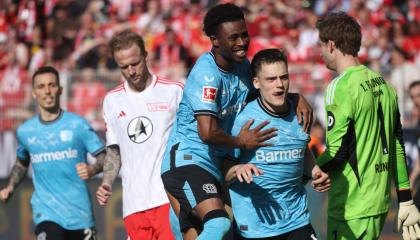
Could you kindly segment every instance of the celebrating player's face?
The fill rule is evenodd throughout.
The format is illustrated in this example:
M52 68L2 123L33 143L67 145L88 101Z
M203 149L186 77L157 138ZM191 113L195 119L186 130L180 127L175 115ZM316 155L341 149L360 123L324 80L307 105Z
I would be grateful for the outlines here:
M245 60L250 40L244 19L239 21L229 22L222 23L219 28L216 38L216 45L220 53L226 60L230 61L234 61L240 63Z
M265 105L271 110L278 113L282 112L286 106L286 99L289 87L289 76L286 64L283 62L276 62L274 63L263 63L259 71L253 81L255 88L259 89L262 99Z
M146 84L148 75L147 73L146 58L145 53L142 53L141 49L135 44L134 44L129 48L121 50L115 52L114 55L115 60L121 71L124 77L127 81L130 86L131 87L137 90L144 89Z
M59 106L59 98L61 94L61 86L59 86L58 82L55 75L51 73L44 73L36 76L34 80L33 90L32 92L32 96L37 102L40 107L46 110L56 110Z

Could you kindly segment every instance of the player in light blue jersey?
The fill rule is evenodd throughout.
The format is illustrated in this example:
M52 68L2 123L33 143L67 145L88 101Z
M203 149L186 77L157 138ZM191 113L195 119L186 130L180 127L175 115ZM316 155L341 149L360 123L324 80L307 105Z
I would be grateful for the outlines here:
M96 239L95 223L88 189L84 179L88 178L101 171L105 156L104 144L84 118L60 109L59 98L63 89L59 83L59 76L57 70L51 67L42 67L33 74L33 89L32 96L37 102L40 114L23 123L17 130L18 149L16 163L12 171L7 187L0 191L0 199L6 202L11 196L14 190L26 174L29 164L32 163L32 178L35 190L31 199L33 217L37 239L52 239L56 240L67 239ZM94 165L86 165L87 152L96 157L97 161Z
M198 239L209 239L214 240L221 239L226 233L230 227L230 221L224 207L224 198L221 186L223 177L219 169L223 163L221 159L226 154L228 149L237 147L245 149L250 149L268 145L264 142L277 134L273 128L260 131L269 122L264 122L250 130L253 120L249 120L235 138L230 135L234 119L245 104L247 98L253 90L251 82L251 71L246 55L250 41L243 13L240 8L232 4L220 4L209 10L204 19L204 30L211 40L212 50L199 58L190 73L187 80L175 123L170 136L162 164L162 179L172 206L179 217L181 230L187 239L192 239L196 237L193 229L195 220L200 224L204 224L203 231L199 234ZM298 101L301 107L297 112L307 112L309 116L305 118L309 124L311 116L310 106L304 101Z
M323 173L315 163L312 153L307 147L310 138L299 123L295 110L294 102L288 99L289 79L286 54L277 49L266 49L257 53L252 61L253 77L253 84L260 92L260 97L248 104L235 120L231 135L237 136L240 132L242 127L249 119L254 118L254 126L269 120L269 124L264 128L277 128L278 135L267 141L272 146L265 146L252 150L235 149L235 156L231 159L235 165L228 169L226 176L226 181L231 182L229 189L234 217L236 221L238 232L247 239L257 239L312 240L317 238L310 223L307 199L302 178L314 178L314 189L322 192L327 190L330 184L327 174Z

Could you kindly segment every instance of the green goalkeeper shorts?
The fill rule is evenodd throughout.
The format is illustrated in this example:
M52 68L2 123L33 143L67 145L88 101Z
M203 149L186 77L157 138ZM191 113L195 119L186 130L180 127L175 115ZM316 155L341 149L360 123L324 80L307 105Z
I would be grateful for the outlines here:
M347 221L337 220L330 217L328 218L327 235L327 240L378 240L385 222L387 214L383 214L362 218L349 220Z

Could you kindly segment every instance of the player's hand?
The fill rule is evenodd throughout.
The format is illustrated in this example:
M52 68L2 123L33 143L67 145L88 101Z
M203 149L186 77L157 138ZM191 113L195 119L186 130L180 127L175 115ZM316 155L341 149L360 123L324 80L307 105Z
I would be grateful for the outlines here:
M261 130L268 124L269 124L269 121L265 121L254 128L250 129L251 125L253 124L254 120L249 120L242 128L240 132L237 137L239 144L240 148L249 150L254 149L258 147L268 146L272 146L272 144L268 143L265 142L273 137L277 136L277 129L275 128L270 128L265 130Z
M402 235L404 240L411 240L420 239L420 229L419 224L420 218L420 214L417 208L414 204L413 200L408 201L399 203L399 207L394 224L394 232L400 232L402 227Z
M93 170L88 164L84 163L79 163L75 165L77 166L76 167L77 173L81 179L86 180L93 176L94 174Z
M329 175L321 170L316 164L312 170L312 182L311 184L314 190L318 192L324 192L328 191L331 187L331 182L329 178Z
M96 194L97 200L100 205L105 205L108 203L108 199L112 194L112 188L110 185L106 184L102 184L102 185L98 187Z
M235 166L235 171L237 179L242 183L244 181L249 184L253 181L253 175L258 176L262 175L263 173L263 171L255 166L254 164L239 164Z
M297 105L296 112L299 125L300 124L302 124L302 114L303 116L303 130L307 133L312 125L313 117L313 109L311 106L302 95L299 95L299 99Z
M13 190L14 191L12 186L8 186L4 188L0 191L0 200L3 202L7 203L9 199L10 199L13 194Z

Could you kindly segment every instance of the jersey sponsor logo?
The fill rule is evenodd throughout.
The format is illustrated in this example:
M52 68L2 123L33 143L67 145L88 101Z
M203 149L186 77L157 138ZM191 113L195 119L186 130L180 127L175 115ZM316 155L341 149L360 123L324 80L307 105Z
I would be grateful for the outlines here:
M60 135L60 137L61 141L66 142L68 142L72 140L73 138L73 132L68 130L65 130L61 131L59 135Z
M331 130L333 127L335 123L335 118L333 113L329 111L327 113L328 129L329 130Z
M215 78L214 76L209 77L205 75L204 78L206 82L213 82Z
M131 120L127 128L127 131L129 139L135 143L142 143L149 139L152 134L153 130L153 125L151 121L147 117L141 116L135 118Z
M202 187L204 191L208 194L215 194L217 193L217 189L215 185L211 183L206 183L208 184L204 184Z
M147 103L148 108L149 112L156 112L160 111L167 112L169 111L169 104L166 102L160 102L156 103Z
M290 149L288 150L267 151L261 150L257 150L256 153L255 157L257 162L265 162L269 163L283 161L281 160L296 159L300 159L304 157L305 149Z
M33 163L38 163L54 161L65 160L77 159L78 157L78 151L75 149L69 147L67 150L51 152L47 152L36 154L30 154L32 164Z
M207 102L214 103L217 95L217 91L218 89L213 87L205 86L204 88L203 86L202 101L203 102Z

